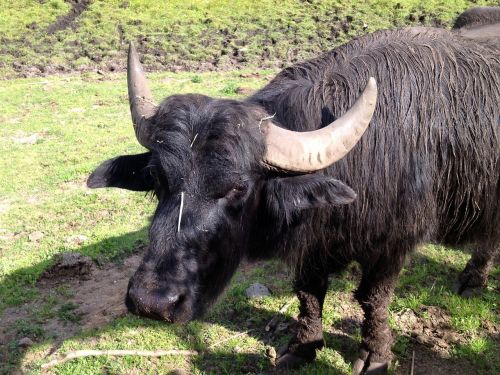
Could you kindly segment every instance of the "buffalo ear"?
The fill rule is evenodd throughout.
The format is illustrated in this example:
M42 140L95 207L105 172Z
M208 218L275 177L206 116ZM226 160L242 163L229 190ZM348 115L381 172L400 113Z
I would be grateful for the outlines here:
M265 189L265 194L267 201L267 207L275 217L283 217L289 223L294 215L303 210L324 207L342 205L352 203L356 198L356 194L351 188L340 181L330 177L317 174L305 175L272 179L267 182Z
M105 161L90 175L87 181L87 186L91 188L114 187L137 191L148 191L153 190L154 185L154 181L151 175L148 167L151 156L151 152L141 154L119 156Z

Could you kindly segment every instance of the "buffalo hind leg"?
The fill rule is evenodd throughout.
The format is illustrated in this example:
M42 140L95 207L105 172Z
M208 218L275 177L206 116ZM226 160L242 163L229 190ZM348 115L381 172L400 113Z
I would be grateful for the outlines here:
M376 264L364 265L362 279L355 295L364 312L364 320L362 328L362 341L358 358L355 362L353 368L353 375L364 374L370 375L381 374L386 374L392 357L391 347L393 340L392 333L388 325L388 306L391 300L398 277L404 261L404 257L402 254L401 259L396 259L397 257L390 259L381 259Z
M500 243L494 243L478 247L464 269L459 276L457 284L455 289L458 294L466 296L471 295L479 288L486 286L489 273L491 269L494 265L498 258L500 251Z
M287 347L280 351L280 355L277 362L277 366L281 368L295 368L305 363L313 361L316 356L316 350L321 349L324 345L322 326L322 312L325 295L328 287L328 275L318 275L318 272L313 270L309 271L303 270L296 278L294 288L297 296L300 302L300 311L296 334L290 341Z

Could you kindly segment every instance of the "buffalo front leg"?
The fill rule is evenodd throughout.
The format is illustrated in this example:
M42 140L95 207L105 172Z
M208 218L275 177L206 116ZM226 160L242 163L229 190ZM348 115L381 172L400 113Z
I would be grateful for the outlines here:
M478 247L464 269L459 276L457 285L455 289L458 294L466 296L474 294L475 290L486 286L489 273L491 269L498 260L498 257L500 253L500 244L495 243L481 246Z
M404 256L403 259L383 259L374 264L363 266L363 273L361 282L355 294L356 299L360 304L364 313L364 320L362 328L362 341L358 358L354 363L353 374L357 375L362 373L371 375L380 374L386 374L392 357L391 348L393 340L392 333L388 325L388 306L391 300L394 290L404 260Z
M314 360L316 356L316 350L321 349L324 345L322 326L322 312L324 300L328 285L328 275L319 276L317 271L309 271L303 270L300 274L296 275L295 288L296 294L300 302L300 311L297 328L297 333L290 341L285 349L281 350L277 363L278 367L294 368L306 363Z

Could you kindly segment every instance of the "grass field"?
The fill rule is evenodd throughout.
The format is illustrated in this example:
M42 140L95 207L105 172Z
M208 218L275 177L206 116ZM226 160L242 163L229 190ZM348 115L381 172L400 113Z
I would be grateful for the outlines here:
M135 41L149 69L228 70L244 66L277 67L310 57L345 42L355 36L380 29L408 25L423 25L449 27L457 14L469 7L499 3L495 0L430 0L371 0L367 1L319 0L298 1L292 0L238 0L159 1L131 0L82 0L78 1L50 0L2 0L0 11L0 77L28 76L97 69L111 71L122 69L128 40Z
M110 71L122 69L126 39L137 40L148 68L193 69L188 71L149 74L157 99L173 93L197 92L213 96L237 98L264 85L275 73L276 67L315 54L360 33L383 27L420 23L448 26L457 13L471 5L485 2L446 1L291 2L278 6L276 2L227 2L219 1L163 2L153 5L135 1L92 1L66 28L47 33L48 28L61 27L57 19L71 11L71 3L61 1L3 1L0 10L0 75L4 80L0 82L0 232L0 374L41 372L41 365L59 353L77 349L191 349L200 352L195 357L105 357L78 359L51 369L56 374L156 374L181 369L194 374L262 373L273 368L266 352L287 342L293 331L293 318L298 312L298 302L292 298L290 272L278 261L245 266L239 271L223 297L204 319L184 326L168 325L124 314L120 303L127 276L147 239L147 224L155 206L153 199L141 193L116 190L90 190L85 187L86 177L102 160L120 154L140 152L131 127L124 73ZM394 373L406 374L414 351L418 373L500 374L500 325L498 312L499 268L494 269L488 288L480 295L465 299L452 294L452 284L470 256L466 252L428 244L415 252L405 267L390 309L390 323L396 334ZM341 277L332 280L323 321L327 346L314 364L298 370L296 374L349 374L360 337L361 312L350 296L360 276L355 264ZM89 278L56 279L45 284L36 282L61 253L70 251L90 256L97 266ZM273 296L249 301L243 292L254 281L269 286ZM273 335L263 329L279 308L292 299L292 306L280 316L281 325ZM34 344L26 348L17 346L21 338L30 338Z

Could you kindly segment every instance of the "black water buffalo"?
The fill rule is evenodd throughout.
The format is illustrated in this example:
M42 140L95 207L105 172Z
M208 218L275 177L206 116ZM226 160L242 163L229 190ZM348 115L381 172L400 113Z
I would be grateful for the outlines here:
M500 22L500 7L492 7L477 7L469 9L460 14L456 19L453 26L453 29L473 28L490 24L494 24Z
M466 10L457 17L452 29L463 37L476 40L484 43L488 43L493 47L500 50L500 7L479 7Z
M200 316L222 291L243 258L258 259L275 257L286 260L295 270L295 289L301 304L298 331L277 363L288 367L315 359L315 351L323 346L322 308L330 274L337 274L354 260L362 266L362 279L355 295L365 314L359 358L354 365L354 373L385 371L391 356L391 333L387 323L389 302L406 256L416 245L430 241L451 244L475 243L477 250L460 276L459 292L484 285L500 240L499 130L500 102L500 57L495 51L449 31L430 28L411 28L372 33L354 40L315 59L286 68L262 89L244 101L211 98L203 95L173 95L156 106L152 98L135 51L130 48L128 77L131 112L137 139L149 151L139 155L120 156L102 163L87 180L90 188L110 186L134 190L154 191L159 201L149 231L150 245L138 270L130 280L126 303L131 312L171 322L184 322Z

